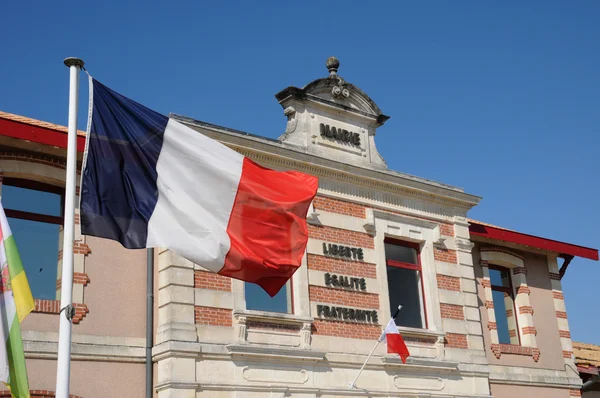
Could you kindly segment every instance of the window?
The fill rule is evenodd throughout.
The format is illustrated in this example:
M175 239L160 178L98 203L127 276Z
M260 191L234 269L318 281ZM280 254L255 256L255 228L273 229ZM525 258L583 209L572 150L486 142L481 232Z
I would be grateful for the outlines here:
M497 266L489 265L489 270L495 316L499 343L504 344L520 345L517 321L517 315L515 310L514 295L512 286L510 269Z
M56 299L57 264L58 260L60 226L63 224L63 188L33 181L13 178L4 178L2 185L2 201L29 283L33 296L40 299Z
M417 328L422 328L426 327L425 320L425 310L422 285L422 271L420 262L419 245L414 243L397 241L385 239L385 249L390 307L393 314L398 306L402 304L402 309L396 320L396 325Z
M246 309L251 310L255 310L269 312L288 313L292 313L291 286L289 280L274 297L270 297L261 287L255 284L246 282L245 285L245 293Z

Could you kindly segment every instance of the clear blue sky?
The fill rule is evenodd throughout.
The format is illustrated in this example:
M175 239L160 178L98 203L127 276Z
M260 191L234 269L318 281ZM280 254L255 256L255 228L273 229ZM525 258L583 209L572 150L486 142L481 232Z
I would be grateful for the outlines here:
M391 118L377 133L377 145L392 169L459 186L484 198L471 217L525 232L592 247L600 247L598 200L598 152L600 148L600 50L600 3L595 1L530 1L334 2L240 2L147 1L59 2L5 2L0 13L0 110L63 124L67 123L68 72L61 62L67 56L82 57L92 75L112 88L164 114L172 112L269 137L278 137L284 130L286 120L273 94L290 85L301 86L326 74L324 61L333 54L341 60L340 75L366 91ZM573 339L600 344L600 320L594 305L600 277L600 263L575 258L563 282ZM82 76L79 128L84 128L87 103L87 83Z

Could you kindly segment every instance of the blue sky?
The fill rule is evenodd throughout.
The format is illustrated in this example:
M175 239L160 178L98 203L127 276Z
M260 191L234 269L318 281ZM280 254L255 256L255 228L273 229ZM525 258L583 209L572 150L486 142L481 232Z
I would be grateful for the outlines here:
M66 56L81 56L92 75L112 88L160 112L171 112L269 137L277 137L284 131L286 119L273 94L290 85L301 86L326 74L325 59L334 54L341 62L339 74L368 93L391 119L377 132L377 146L392 169L458 186L484 198L469 216L524 232L596 248L600 246L598 202L598 160L600 119L599 38L600 3L592 1L464 1L317 2L203 2L181 1L168 2L6 2L0 14L0 110L63 124L67 124L68 72L61 62ZM600 318L594 315L595 294L600 276L600 263L576 258L563 281L573 339L600 344ZM84 128L87 103L87 83L82 75L79 128Z

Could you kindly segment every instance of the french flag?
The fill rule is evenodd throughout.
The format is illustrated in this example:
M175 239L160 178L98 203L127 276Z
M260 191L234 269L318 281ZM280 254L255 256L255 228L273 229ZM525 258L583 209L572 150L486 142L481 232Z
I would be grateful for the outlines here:
M403 363L405 364L407 359L410 355L409 351L402 337L399 332L394 319L393 317L388 323L379 340L381 342L385 340L387 343L387 353L395 353L399 355Z
M280 172L262 167L231 149L176 121L151 110L113 91L90 77L93 104L88 129L82 174L80 206L82 234L119 241L125 248L134 249L157 247L167 248L215 273L260 285L271 296L275 296L300 265L308 239L306 220L307 211L317 191L319 181L313 176L294 171Z

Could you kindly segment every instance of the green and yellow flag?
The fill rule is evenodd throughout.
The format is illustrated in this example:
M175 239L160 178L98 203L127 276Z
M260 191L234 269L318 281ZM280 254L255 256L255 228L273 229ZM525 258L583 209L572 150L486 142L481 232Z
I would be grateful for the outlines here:
M20 322L34 309L34 300L29 285L17 248L2 205L0 203L0 273L2 277L2 283L0 290L0 341L5 341L4 345L0 344L0 381L4 382L10 390L13 397L20 398L30 398L27 372L20 326Z

